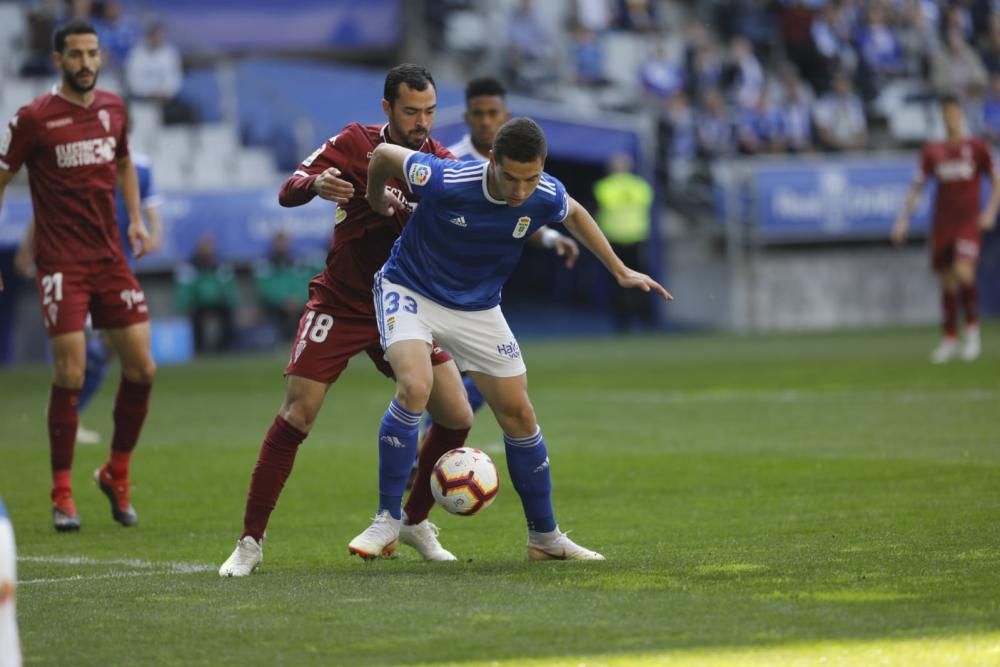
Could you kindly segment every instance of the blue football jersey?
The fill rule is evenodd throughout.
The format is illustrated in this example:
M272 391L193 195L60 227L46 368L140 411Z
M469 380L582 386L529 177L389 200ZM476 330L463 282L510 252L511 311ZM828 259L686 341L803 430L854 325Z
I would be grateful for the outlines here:
M140 207L143 211L147 208L158 206L160 202L160 198L154 187L151 167L149 159L144 155L133 152L132 157L138 178L140 201ZM122 244L126 259L131 261L133 257L132 249L129 243L127 231L129 223L128 212L120 188L116 188L116 215Z
M521 206L513 208L489 195L486 183L488 162L464 162L441 159L427 153L413 153L406 159L405 172L408 185L421 199L394 247L382 273L388 280L407 287L449 308L472 311L489 309L500 303L502 287L518 263L525 241L542 225L562 222L568 214L568 197L562 182L544 173L535 191Z

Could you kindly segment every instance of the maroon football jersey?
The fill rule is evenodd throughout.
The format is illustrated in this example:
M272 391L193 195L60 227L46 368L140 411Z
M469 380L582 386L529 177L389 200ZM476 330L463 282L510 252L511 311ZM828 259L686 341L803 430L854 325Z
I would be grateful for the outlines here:
M36 262L54 264L84 262L114 257L122 255L115 215L115 189L117 177L117 159L128 155L126 108L120 98L108 92L97 90L91 103L85 107L61 96L54 90L21 108L11 120L0 146L0 168L16 172L23 164L27 166L35 221L34 249Z
M924 181L933 177L937 183L933 222L934 229L938 231L947 228L978 224L978 219L981 209L981 186L983 177L992 175L994 164L990 151L985 142L976 138L967 138L956 142L945 141L929 143L923 148L921 156L920 175Z
M334 232L324 271L315 279L332 294L324 309L334 316L375 318L372 289L374 275L387 260L393 245L418 198L412 194L402 180L392 178L387 185L411 205L408 211L397 211L392 219L372 212L365 198L369 160L376 146L389 141L387 125L363 125L352 122L306 159L282 187L278 200L285 206L295 206L307 203L315 197L312 187L316 177L328 168L335 167L342 173L339 177L354 184L354 195L346 204L338 206ZM419 150L443 157L452 157L445 146L429 137Z

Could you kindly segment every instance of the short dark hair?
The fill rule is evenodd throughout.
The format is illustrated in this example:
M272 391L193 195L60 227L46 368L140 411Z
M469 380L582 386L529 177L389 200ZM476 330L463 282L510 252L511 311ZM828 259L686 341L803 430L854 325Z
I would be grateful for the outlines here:
M529 118L522 117L509 120L500 127L494 139L493 146L493 154L498 165L504 157L516 162L527 163L539 158L544 161L547 155L547 143L544 133L539 125Z
M482 77L470 80L465 88L465 99L467 104L473 98L483 96L495 96L505 98L507 91L500 81L492 77Z
M437 87L428 69L421 65L406 63L393 67L387 74L385 79L383 96L392 108L399 95L399 84L404 83L413 90L422 91L429 86Z
M938 101L941 107L944 107L950 105L954 105L961 106L961 101L957 95L953 93L945 93L938 96Z
M54 33L54 37L53 42L55 51L61 53L65 49L67 37L71 35L92 34L97 35L96 29L90 24L85 21L76 18Z

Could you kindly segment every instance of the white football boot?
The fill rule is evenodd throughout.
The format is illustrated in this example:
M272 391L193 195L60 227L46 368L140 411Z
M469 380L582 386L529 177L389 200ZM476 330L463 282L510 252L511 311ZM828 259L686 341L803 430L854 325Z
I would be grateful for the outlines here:
M605 560L604 556L594 551L589 550L578 545L571 540L566 533L561 532L558 527L552 532L541 532L529 531L527 550L528 559L533 561L550 560Z
M263 560L262 543L257 542L253 537L247 535L238 541L236 548L230 556L219 569L219 576L224 577L241 577L250 575Z
M959 347L957 339L953 337L945 337L932 352L930 356L930 361L935 364L942 364L954 360L959 355Z
M102 441L99 432L84 427L81 422L78 426L76 437L76 443L83 445L91 445L98 444Z
M407 513L403 512L399 535L400 542L417 550L426 561L456 561L456 557L442 546L438 540L439 528L427 519L415 525L407 524Z
M383 510L375 516L371 525L349 543L348 549L351 554L357 555L366 560L370 560L380 557L391 557L397 548L401 521L397 519L393 519L387 510Z
M960 352L961 359L965 361L974 361L980 356L981 350L981 340L978 326L971 326L966 328L964 339Z

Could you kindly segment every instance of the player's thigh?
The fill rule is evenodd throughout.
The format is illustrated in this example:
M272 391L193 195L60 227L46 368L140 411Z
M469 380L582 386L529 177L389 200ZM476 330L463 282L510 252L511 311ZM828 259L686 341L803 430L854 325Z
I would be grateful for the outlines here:
M377 329L373 320L337 318L326 312L309 305L303 312L296 336L292 342L289 360L285 370L285 375L305 378L324 385L334 384L352 357L378 343L379 338Z
M95 297L92 301L90 310L94 328L101 330L125 330L135 325L146 324L148 333L149 314L144 292L128 265L123 259L94 263L93 270L97 273L93 277Z
M395 284L387 280L379 273L374 278L374 303L378 327L382 346L387 352L393 344L403 341L422 341L431 347L434 338L428 318L441 307L407 287Z
M473 415L461 376L454 361L449 361L441 364L433 365L433 385L427 405L427 410L431 415L435 423L447 428L457 430L472 427Z
M397 386L396 399L408 410L421 413L426 407L433 387L434 377L431 359L431 343L416 339L405 339L392 343L386 350L385 358L391 363Z
M976 268L978 261L980 249L980 241L978 230L967 230L960 233L954 244L954 260L952 270L957 280L964 284L972 284L975 280Z
M85 329L93 290L91 272L86 264L51 266L39 261L35 277L39 300L47 333L50 338L74 332L81 332Z
M484 311L458 311L444 308L442 313L435 313L431 323L437 340L454 356L459 368L464 372L475 371L496 377L512 377L526 374L526 369L519 345L504 317L500 306Z
M84 331L80 330L50 337L50 343L53 359L53 367L54 383L59 386L69 388L82 388L86 363L86 340Z
M130 381L140 384L150 384L154 379L156 368L151 351L151 326L148 320L119 328L106 329L106 334L112 348L120 361L123 375Z
M310 431L319 413L330 385L307 378L289 374L286 378L286 391L279 415L295 428L306 434Z
M470 371L469 375L491 408L498 423L504 432L514 437L525 437L533 435L537 428L537 419L527 392L527 375L523 374L518 376L498 377L475 371Z

